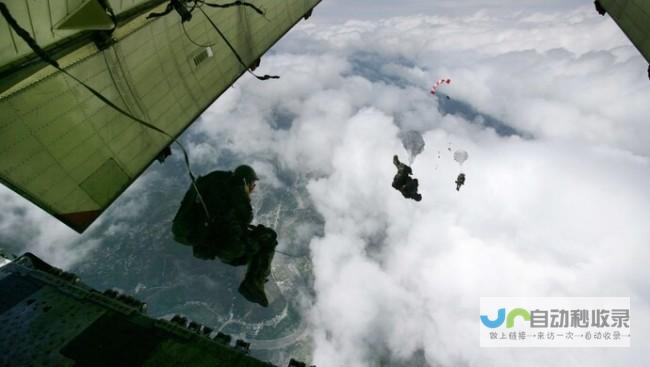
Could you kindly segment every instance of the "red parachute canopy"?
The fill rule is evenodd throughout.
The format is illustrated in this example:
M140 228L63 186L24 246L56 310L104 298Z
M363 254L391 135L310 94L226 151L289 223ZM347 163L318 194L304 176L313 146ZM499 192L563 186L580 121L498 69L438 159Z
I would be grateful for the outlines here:
M449 84L451 83L451 79L443 79L445 78L438 80L432 87L430 93L433 95L435 95L437 90L441 85L445 84Z

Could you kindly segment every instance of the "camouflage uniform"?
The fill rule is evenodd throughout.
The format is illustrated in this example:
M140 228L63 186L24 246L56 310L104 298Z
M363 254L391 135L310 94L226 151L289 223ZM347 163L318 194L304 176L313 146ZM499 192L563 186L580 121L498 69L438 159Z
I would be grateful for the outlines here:
M215 171L196 180L196 185L205 203L210 217L208 218L193 185L189 188L173 221L172 231L177 242L192 246L194 256L203 259L212 259L219 258L222 262L235 266L248 264L246 277L239 290L245 297L250 299L241 288L247 286L249 291L255 288L263 294L264 282L270 274L271 264L277 243L276 234L273 230L260 225L252 227L253 213L249 195L245 189L245 181L234 173L229 171ZM254 297L253 301L264 305L269 304L265 297Z
M465 180L466 178L464 173L460 173L457 178L455 182L457 186L456 189L458 192L460 188L460 187L465 184Z
M395 176L392 183L392 187L400 191L405 198L410 198L417 201L420 201L422 197L418 192L418 180L409 176L412 174L412 169L408 166L400 162L397 156L393 156L393 162L396 167L398 171Z

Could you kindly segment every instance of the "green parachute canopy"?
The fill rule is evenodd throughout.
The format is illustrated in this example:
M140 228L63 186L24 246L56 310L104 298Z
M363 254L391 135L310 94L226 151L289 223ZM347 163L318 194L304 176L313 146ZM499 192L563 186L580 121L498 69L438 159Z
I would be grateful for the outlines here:
M191 20L183 23L175 10L164 16L148 19L147 14L164 12L170 2L161 0L12 0L3 2L13 17L62 68L97 91L121 109L163 131L166 135L135 121L112 108L71 78L42 60L10 26L4 17L0 20L0 181L77 231L82 232L208 107L249 68L257 65L261 56L303 17L307 17L320 0L249 0L251 4L265 12L262 16L248 6L210 7L204 2L179 1L189 8L196 4L200 11L193 12ZM210 20L218 26L224 37L215 30Z

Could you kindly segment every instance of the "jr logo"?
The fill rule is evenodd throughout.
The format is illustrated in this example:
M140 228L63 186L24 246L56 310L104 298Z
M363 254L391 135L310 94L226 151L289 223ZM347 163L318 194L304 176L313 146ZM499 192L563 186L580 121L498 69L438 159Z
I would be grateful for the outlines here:
M488 328L497 328L501 326L505 320L506 324L506 328L513 328L514 326L515 318L518 316L522 317L525 321L530 321L530 314L527 310L520 308L516 308L512 310L506 315L506 309L501 307L498 311L496 319L492 320L491 321L487 315L480 315L481 322Z

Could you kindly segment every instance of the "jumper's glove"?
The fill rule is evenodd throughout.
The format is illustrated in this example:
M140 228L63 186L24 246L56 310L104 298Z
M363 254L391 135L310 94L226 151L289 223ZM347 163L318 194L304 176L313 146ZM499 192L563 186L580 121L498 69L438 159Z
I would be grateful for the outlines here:
M254 239L260 246L265 248L274 247L277 245L277 236L276 232L272 229L260 224L256 226L249 226L249 231L250 237Z

